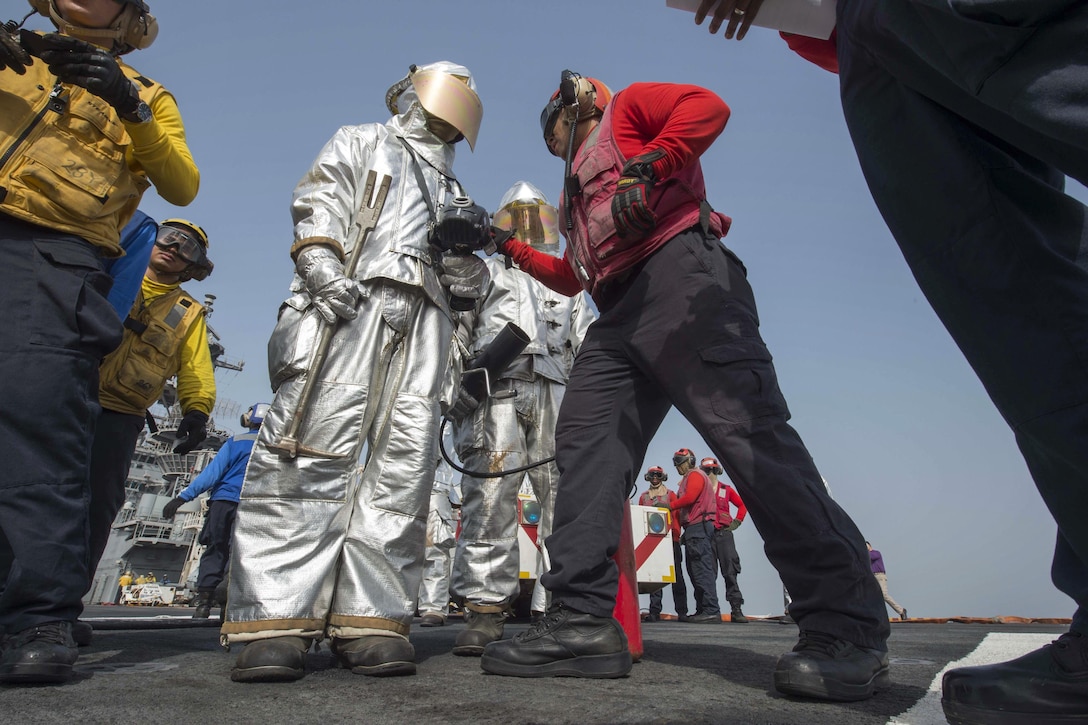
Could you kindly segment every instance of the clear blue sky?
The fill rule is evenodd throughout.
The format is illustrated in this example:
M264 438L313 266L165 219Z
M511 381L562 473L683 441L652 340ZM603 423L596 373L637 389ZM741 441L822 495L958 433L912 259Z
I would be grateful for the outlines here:
M176 93L202 177L200 196L188 209L173 208L148 190L141 209L157 218L188 217L208 230L216 272L205 282L186 284L194 296L218 295L211 323L245 371L220 375L220 396L246 406L270 398L264 348L291 276L290 192L326 140L341 125L385 121L384 93L411 65L450 59L473 71L486 110L475 154L460 144L455 169L471 196L491 210L514 180L529 180L556 200L563 167L543 146L537 117L566 67L601 78L616 90L638 80L702 84L720 94L734 111L725 131L703 159L710 203L735 219L726 243L746 262L760 307L762 332L773 354L794 421L832 490L887 562L892 595L915 616L979 615L1070 616L1074 605L1048 582L1054 529L1004 424L915 285L864 186L839 107L836 77L802 61L771 31L755 28L743 43L728 42L694 25L692 14L666 9L663 0L413 2L349 3L320 0L289 4L150 0L162 28L154 47L129 56L132 64ZM737 531L743 567L740 580L750 613L778 613L781 589L750 523ZM669 466L672 451L684 446L710 454L688 425L674 412L654 440L645 465Z

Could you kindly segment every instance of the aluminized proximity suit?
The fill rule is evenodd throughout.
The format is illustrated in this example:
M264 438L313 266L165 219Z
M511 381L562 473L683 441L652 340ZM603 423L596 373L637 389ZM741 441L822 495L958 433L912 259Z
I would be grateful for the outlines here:
M455 472L447 462L440 460L435 472L427 523L425 559L417 607L421 615L430 612L446 617L450 599L450 581L452 562L452 554L455 544L456 525L451 498L454 488Z
M417 103L382 124L347 126L335 132L295 190L292 208L296 241L326 239L350 252L357 239L355 218L368 170L393 177L378 224L366 241L355 275L362 293L355 320L340 319L300 426L299 445L328 453L290 458L271 447L283 436L296 407L321 320L297 275L269 343L270 376L276 395L252 453L240 503L232 561L228 612L222 632L230 643L286 636L353 638L376 634L407 636L415 609L424 559L425 523L438 452L436 435L445 378L459 363L448 355L454 327L446 290L441 286L427 239L432 210L463 191L451 172L455 148L430 132L423 109Z
M455 444L464 468L475 471L496 471L510 469L555 456L555 424L573 359L595 315L583 294L570 297L554 292L499 256L487 259L492 282L482 303L475 311L461 314L457 333L472 357L481 353L509 321L517 325L531 337L528 346L494 386L491 397L470 414L455 422ZM558 472L554 462L500 478L463 477L461 532L457 543L451 590L455 596L464 597L466 608L483 612L502 612L518 594L520 568L517 534L517 495L522 479L527 475L542 512L537 539L542 549L543 570L532 574L536 578L549 567L543 539L550 533ZM532 610L546 610L546 592L538 585L533 595ZM558 255L558 244L538 247Z

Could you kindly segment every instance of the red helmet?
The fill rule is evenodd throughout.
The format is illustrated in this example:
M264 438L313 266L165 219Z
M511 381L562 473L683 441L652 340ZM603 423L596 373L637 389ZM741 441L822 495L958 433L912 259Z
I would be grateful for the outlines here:
M578 110L578 119L583 120L603 113L605 108L612 98L612 91L601 81L594 78L584 77L565 71L563 77L565 83L569 78L573 83L574 96L577 100ZM540 121L543 135L546 141L550 134L560 111L565 107L561 94L562 84L561 89L557 89L553 94L541 114Z
M691 467L694 467L696 459L694 453L689 449L685 448L681 448L673 454L673 465L678 466L685 461L688 462Z
M724 471L716 459L712 457L705 457L700 461L699 468L708 473L712 473L716 475L721 475Z
M660 466L653 466L648 469L644 475L644 480L651 481L655 478L659 478L663 481L667 480L668 476Z

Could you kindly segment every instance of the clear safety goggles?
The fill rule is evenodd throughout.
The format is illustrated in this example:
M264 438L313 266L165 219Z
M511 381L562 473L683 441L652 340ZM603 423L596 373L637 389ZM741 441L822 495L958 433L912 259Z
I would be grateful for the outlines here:
M544 204L510 204L497 211L492 220L493 225L503 230L513 232L516 239L535 247L559 244L558 212L554 207Z
M173 226L161 226L158 232L155 245L165 249L174 249L179 257L190 264L202 266L207 266L208 262L206 251L200 241L187 231Z

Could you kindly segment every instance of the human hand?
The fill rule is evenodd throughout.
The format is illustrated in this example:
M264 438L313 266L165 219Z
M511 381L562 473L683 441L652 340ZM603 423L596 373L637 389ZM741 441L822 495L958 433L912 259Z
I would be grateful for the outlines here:
M464 311L473 309L477 301L483 297L490 282L490 275L483 260L474 254L444 253L441 258L439 282L448 289L450 294L450 305L453 310Z
M737 519L733 519L728 526L728 530L732 532L736 530L742 524L742 520Z
M182 455L189 453L197 447L207 436L206 426L208 419L208 415L198 410L192 410L185 414L180 423L176 433L176 438L181 442L175 447L173 452Z
M728 21L724 35L725 40L732 39L735 34L738 41L744 38L757 15L763 0L702 0L695 14L695 23L700 26L713 8L712 20L709 26L709 33L716 34L723 21Z
M85 41L57 33L51 33L44 36L47 46L39 55L60 81L80 86L109 103L124 120L131 120L141 101L135 85L124 73L115 58L107 52Z
M447 417L452 420L458 421L466 417L478 408L480 404L480 400L473 395L462 385L459 390L456 400L449 410Z
M649 205L649 197L655 182L655 176L651 163L664 156L664 151L657 150L633 157L624 164L620 178L616 183L616 193L612 198L611 211L617 232L620 237L643 235L653 230L656 225L656 217Z
M186 501L178 497L176 497L163 506L162 517L165 519L173 519L176 515L177 511Z
M21 44L16 36L9 32L6 27L0 27L0 70L8 68L21 75L25 74L25 68L33 63L32 57Z
M324 245L311 245L300 251L296 259L296 272L302 280L311 299L311 303L325 321L332 326L340 318L351 320L357 316L356 305L361 293L356 283L346 277L343 265L334 251Z

